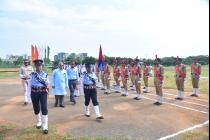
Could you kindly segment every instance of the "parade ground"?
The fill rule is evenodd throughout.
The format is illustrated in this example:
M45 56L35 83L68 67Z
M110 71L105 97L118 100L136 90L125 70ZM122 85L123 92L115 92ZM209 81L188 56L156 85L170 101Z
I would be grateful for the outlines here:
M35 119L33 113L32 105L30 104L26 106L23 105L23 89L19 79L17 77L0 78L0 139L17 139L24 140L35 139L33 140L42 139L99 139L114 139L143 140L154 140L158 139L162 140L169 139L208 139L209 135L209 95L204 93L200 94L199 98L190 97L191 92L186 92L186 97L184 101L180 101L174 100L177 92L175 89L164 89L164 104L161 106L157 106L153 105L155 98L155 94L153 86L150 88L151 92L143 95L142 99L138 101L134 100L135 92L131 90L128 92L130 93L128 97L123 97L118 93L114 93L114 91L109 95L105 95L102 90L98 89L98 98L101 111L105 119L101 121L96 121L94 111L92 107L90 119L84 116L84 98L82 94L78 99L77 97L77 104L72 106L69 100L69 90L67 95L65 98L65 108L54 107L54 97L50 95L48 104L49 110L49 123L50 127L48 136L42 135L41 130L35 130ZM113 85L111 89L115 89Z

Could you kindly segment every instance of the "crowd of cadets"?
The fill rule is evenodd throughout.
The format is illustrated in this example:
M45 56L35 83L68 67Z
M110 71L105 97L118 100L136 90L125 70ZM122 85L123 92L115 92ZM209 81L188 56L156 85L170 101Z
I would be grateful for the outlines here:
M161 105L163 102L163 90L164 72L164 68L161 64L161 59L156 56L153 66L149 65L147 61L143 61L142 64L138 59L128 60L114 60L113 63L112 68L113 70L111 72L111 67L105 60L104 66L102 71L99 71L98 67L98 63L96 60L95 68L95 72L98 79L102 84L102 88L100 89L104 90L104 94L111 94L111 85L110 87L111 78L111 76L114 81L114 89L116 93L121 93L121 95L125 97L129 95L129 89L134 90L135 90L136 94L137 95L133 98L136 100L140 100L141 98L142 93L149 93L149 79L153 74L154 76L154 84L156 96L156 100L155 105ZM178 96L174 99L179 100L183 100L184 98L184 86L186 78L186 66L182 63L182 59L178 57L176 58L175 75L175 79L178 92ZM191 66L191 76L193 88L193 92L190 96L198 97L199 80L200 79L201 71L201 66L198 62L198 58L194 56L193 61L193 62ZM142 81L144 82L144 86L142 91Z
M64 108L64 95L66 95L66 89L69 88L70 92L70 101L74 105L76 104L75 93L75 89L78 89L77 85L80 85L80 92L84 94L85 102L85 116L90 118L90 100L92 100L97 119L104 119L99 110L99 104L97 98L97 92L96 88L100 86L100 82L105 94L111 94L111 79L115 80L114 89L116 93L121 93L122 96L129 96L129 89L135 90L136 92L135 100L140 100L142 93L142 81L144 81L143 93L149 93L149 86L148 82L150 77L154 74L154 83L156 95L156 100L155 105L161 105L163 102L163 90L164 72L164 68L161 64L161 59L156 56L153 67L148 64L145 60L142 65L138 59L130 60L118 60L113 61L112 72L109 64L105 61L102 71L99 71L98 64L97 60L95 66L87 62L85 65L76 65L75 61L71 61L67 66L62 62L59 63L59 67L53 71L51 78L51 84L48 80L48 76L42 69L43 60L34 60L35 70L29 65L29 60L25 59L23 65L20 69L20 77L23 85L24 91L24 105L26 105L32 101L35 117L36 115L36 126L38 129L43 128L43 133L46 134L48 133L48 118L47 95L49 92L49 82L52 88L52 94L55 95L55 107L59 106ZM177 57L176 61L175 72L175 79L177 87L178 93L177 100L184 100L184 85L186 77L186 66L182 62L181 58ZM191 76L193 88L193 92L191 96L198 97L199 80L201 73L201 66L198 62L198 58L195 57L191 66Z

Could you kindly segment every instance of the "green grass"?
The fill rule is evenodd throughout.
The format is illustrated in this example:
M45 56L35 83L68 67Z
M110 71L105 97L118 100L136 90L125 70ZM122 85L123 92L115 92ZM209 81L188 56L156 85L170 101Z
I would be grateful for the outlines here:
M13 78L18 77L18 73L16 72L0 72L0 79L7 78Z
M164 88L167 89L176 89L176 85L174 76L175 74L175 68L173 67L165 67L165 72L164 77L165 75L164 84ZM209 80L208 78L204 80L202 80L204 79L200 80L200 85L199 83L200 88L199 89L199 93L209 94ZM190 67L188 66L187 66L187 76L185 84L185 91L190 92L192 91L191 74L190 71ZM209 67L207 66L203 66L202 69L202 73L201 77L209 77ZM150 78L149 84L150 86L154 86L153 78Z
M0 124L0 140L4 140L6 133L11 130L15 128L16 128L16 126L11 124L3 125Z
M54 126L50 126L49 130L49 134L47 135L45 135L43 134L41 129L39 130L34 127L35 128L27 128L20 131L13 140L129 140L125 138L114 138L98 137L92 137L86 136L80 137L76 137L69 135L64 134L62 135L58 134L55 127Z
M209 131L208 133L209 129L209 125L207 126L206 126L203 128L207 131L196 130L186 133L177 137L177 140L209 140Z

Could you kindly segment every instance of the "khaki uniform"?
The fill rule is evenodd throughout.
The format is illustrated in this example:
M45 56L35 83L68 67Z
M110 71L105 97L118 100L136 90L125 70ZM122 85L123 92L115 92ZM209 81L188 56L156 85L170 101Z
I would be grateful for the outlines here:
M110 72L109 65L107 64L104 68L105 76L104 74L105 80L105 82L107 89L105 92L110 93L111 92L110 89L110 79L111 81Z
M26 96L30 94L27 94L30 92L28 86L28 81L32 72L33 72L33 68L31 66L27 66L26 68L26 66L22 66L20 69L20 73L19 71L20 75L19 73L21 79L22 85L24 89L24 102L28 103L26 102L28 102L28 97Z
M193 90L193 95L198 95L199 81L201 73L201 65L198 63L194 64L192 64L191 67L191 75Z
M128 79L129 71L127 67L122 67L122 65L120 69L121 71L121 77L123 86L125 90L125 92L126 93L122 94L128 96Z
M184 91L184 81L186 77L186 66L183 64L179 65L178 67L178 65L176 66L175 71L176 75L175 73L175 78L178 91ZM179 73L180 70L181 73ZM181 74L183 75L180 75Z
M102 90L103 89L106 89L105 76L105 72L103 70L101 73L101 79L103 86Z
M100 74L99 69L97 64L95 67L95 73L98 79L98 82L100 82L100 81L99 75L100 76L99 72Z
M137 95L138 93L137 97L140 98L141 90L141 76L142 78L141 67L139 66L135 67L134 68L134 73L133 73L135 80L135 84Z
M148 91L149 83L149 77L150 67L148 66L144 66L143 78L145 87L145 92L150 92Z
M115 67L114 71L113 74L114 72L114 77L116 84L116 90L115 88L116 92L122 93L121 92L121 85L120 87L121 75L120 68L119 67Z
M131 65L129 69L130 71L130 77L132 85L132 86L135 85L135 75L133 69L135 68L132 66Z
M164 67L161 65L160 64L157 68L155 65L154 70L154 83L156 91L157 97L157 102L162 103L162 99L163 93L162 87L164 76ZM155 69L156 68L159 75L160 76L156 75L155 70Z

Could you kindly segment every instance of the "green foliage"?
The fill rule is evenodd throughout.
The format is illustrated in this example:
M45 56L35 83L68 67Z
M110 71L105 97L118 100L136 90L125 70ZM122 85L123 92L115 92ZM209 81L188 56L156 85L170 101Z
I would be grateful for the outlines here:
M84 64L88 62L92 64L95 64L96 60L96 58L92 57L87 57L83 59L82 62Z

